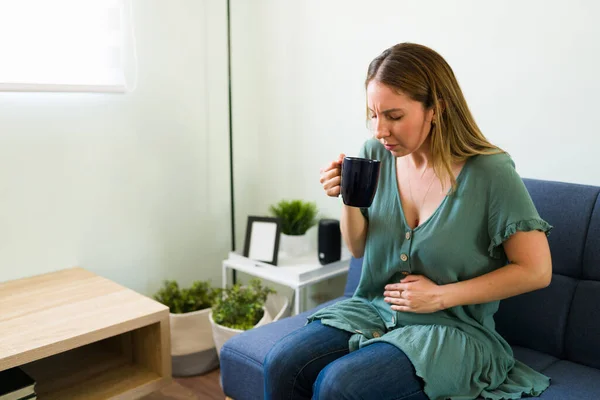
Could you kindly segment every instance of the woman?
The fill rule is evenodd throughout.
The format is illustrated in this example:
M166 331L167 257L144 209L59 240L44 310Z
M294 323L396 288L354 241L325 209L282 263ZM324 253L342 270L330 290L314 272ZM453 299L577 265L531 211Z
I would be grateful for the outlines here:
M354 257L364 257L361 280L353 297L320 310L309 317L307 325L279 341L265 358L265 392L268 399L408 399L515 399L525 395L538 395L550 385L548 378L514 359L511 348L495 330L493 317L500 300L550 285L552 271L550 252L546 236L552 227L540 218L522 181L507 154L487 141L475 123L451 68L439 54L421 45L403 43L386 50L370 63L366 81L368 117L375 136L362 146L360 156L382 160L377 192L372 206L364 210L343 205L341 224L343 239ZM322 171L320 180L328 196L339 196L342 155Z

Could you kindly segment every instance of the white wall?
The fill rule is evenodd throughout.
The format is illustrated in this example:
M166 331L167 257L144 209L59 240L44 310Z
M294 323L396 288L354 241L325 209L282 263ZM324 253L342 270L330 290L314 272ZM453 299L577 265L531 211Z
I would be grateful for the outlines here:
M477 121L488 139L512 153L521 176L600 185L600 146L598 100L600 89L600 26L595 19L600 13L600 3L593 1L506 0L494 2L473 0L420 2L416 1L376 0L367 1L313 0L286 2L275 0L234 0L233 4L233 71L235 187L238 248L242 246L247 214L267 214L268 205L282 198L298 198L317 201L324 215L339 217L339 202L325 196L318 182L319 168L342 152L354 156L367 135L364 123L364 79L369 61L390 45L406 41L428 45L442 54L454 69Z
M220 284L220 262L230 248L229 177L228 151L226 13L225 2L220 0L175 0L135 0L133 4L139 61L139 82L136 90L129 94L0 93L0 281L76 266L84 267L146 294L154 292L163 279L177 279L184 285L195 279L210 279Z

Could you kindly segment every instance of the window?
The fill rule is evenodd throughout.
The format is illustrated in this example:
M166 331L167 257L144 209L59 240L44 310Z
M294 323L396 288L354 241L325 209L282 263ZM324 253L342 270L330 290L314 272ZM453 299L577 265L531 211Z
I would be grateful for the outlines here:
M81 91L126 92L126 83L124 69L126 31L124 30L126 15L131 16L131 9L126 10L125 1L131 5L131 0L0 0L0 90L9 91ZM131 39L135 39L131 28Z

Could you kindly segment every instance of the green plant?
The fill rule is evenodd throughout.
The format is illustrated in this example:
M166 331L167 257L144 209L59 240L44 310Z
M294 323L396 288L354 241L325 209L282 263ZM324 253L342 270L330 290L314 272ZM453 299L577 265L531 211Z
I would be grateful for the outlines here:
M191 312L200 310L210 308L223 290L219 288L212 288L208 281L196 281L192 283L191 287L187 288L180 288L177 282L172 280L165 280L162 286L153 297L157 301L169 307L171 313L178 314Z
M275 292L271 287L263 287L259 279L253 277L247 286L233 285L231 288L222 290L222 295L218 297L212 309L212 317L215 323L234 329L246 330L250 329L257 324L264 314L263 307L269 294Z
M272 214L281 220L281 232L287 235L304 235L306 231L317 223L317 218L318 210L315 202L306 202L299 200L283 200L275 205L271 205L269 209Z

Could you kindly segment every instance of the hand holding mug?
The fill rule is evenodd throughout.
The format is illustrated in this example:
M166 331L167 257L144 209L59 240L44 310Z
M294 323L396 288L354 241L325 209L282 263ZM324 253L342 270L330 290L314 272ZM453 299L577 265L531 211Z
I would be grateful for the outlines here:
M338 197L341 192L341 168L345 155L341 153L338 158L325 167L321 169L320 182L327 195L331 197Z

